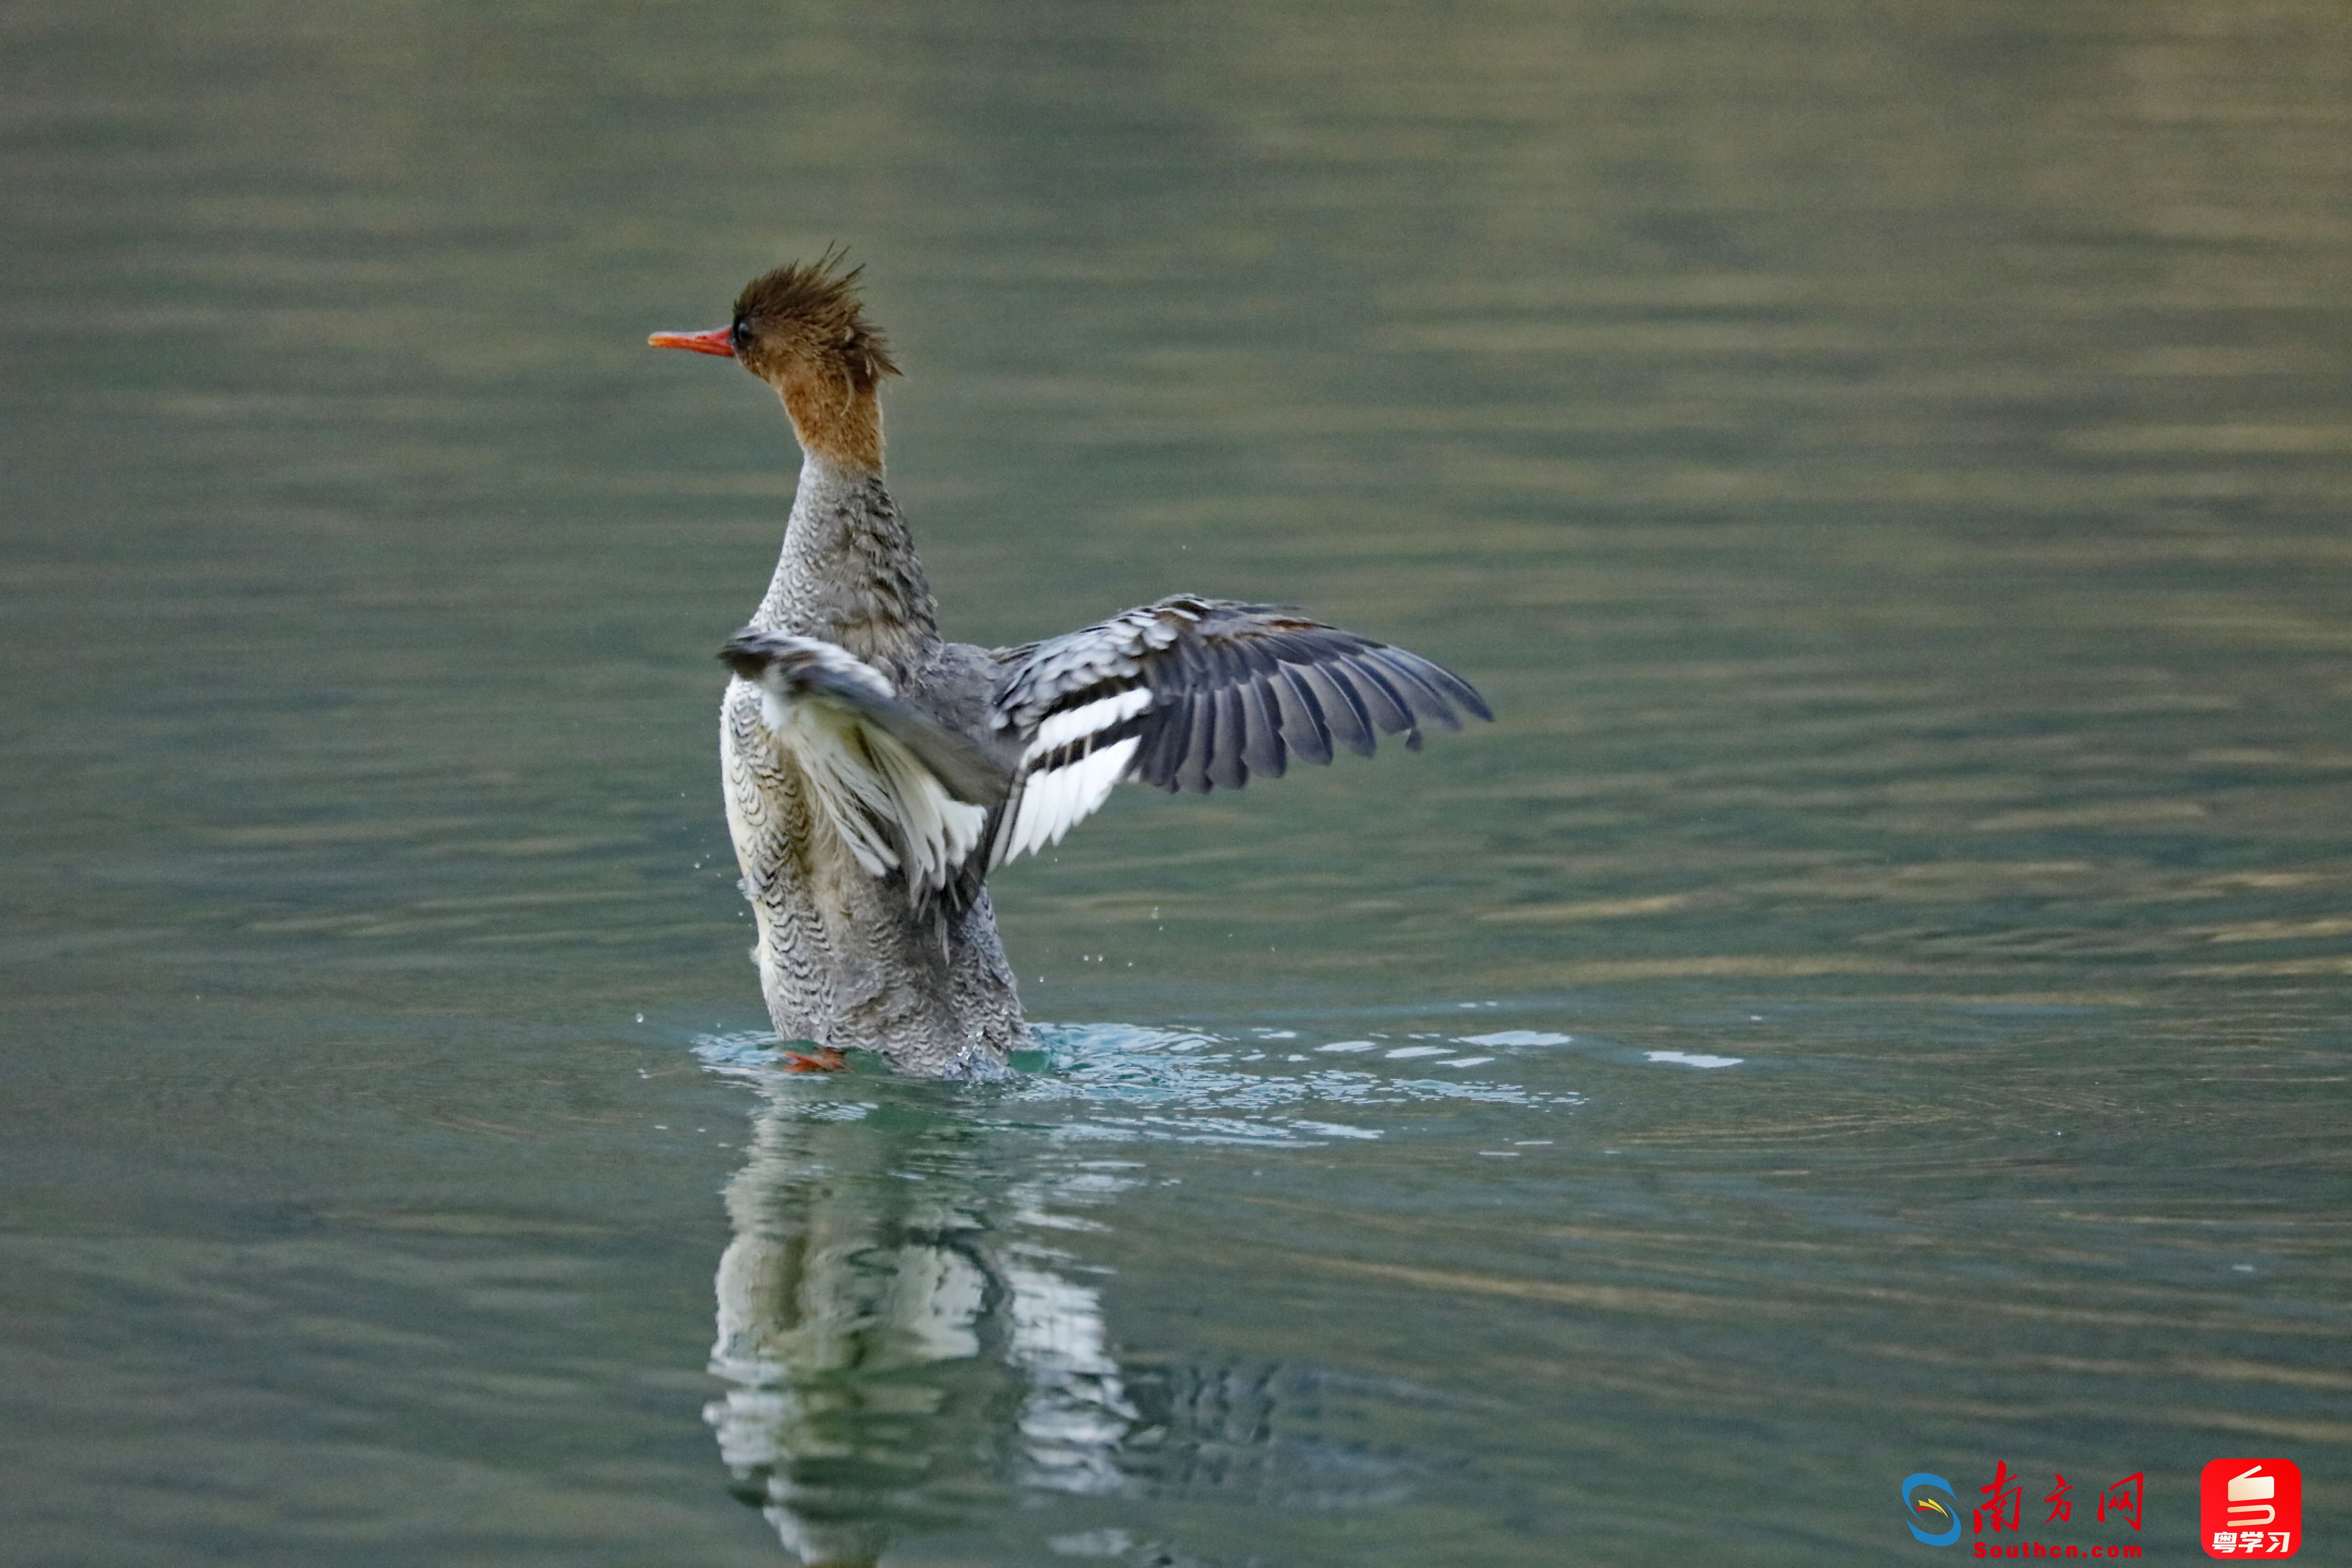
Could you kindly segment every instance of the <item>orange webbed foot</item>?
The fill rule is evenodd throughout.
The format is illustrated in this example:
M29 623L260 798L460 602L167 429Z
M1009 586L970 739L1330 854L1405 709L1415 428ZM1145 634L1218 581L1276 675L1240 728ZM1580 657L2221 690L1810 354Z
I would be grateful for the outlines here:
M807 1053L788 1050L781 1053L781 1058L784 1070L792 1072L834 1072L845 1070L848 1065L844 1051L834 1047L819 1047Z

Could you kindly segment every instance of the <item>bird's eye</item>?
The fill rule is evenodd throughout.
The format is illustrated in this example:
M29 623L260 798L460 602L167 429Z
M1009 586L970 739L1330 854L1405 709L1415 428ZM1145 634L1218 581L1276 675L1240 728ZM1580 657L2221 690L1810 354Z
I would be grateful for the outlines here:
M746 320L739 318L732 324L730 335L730 344L739 354L751 345L753 334Z

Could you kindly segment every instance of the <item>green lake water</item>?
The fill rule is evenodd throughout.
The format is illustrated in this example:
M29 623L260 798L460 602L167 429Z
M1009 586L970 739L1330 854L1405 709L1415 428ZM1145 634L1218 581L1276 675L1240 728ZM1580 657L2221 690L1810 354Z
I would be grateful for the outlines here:
M1179 5L16 5L0 47L0 1556L26 1565L369 1565L1936 1563L2019 1539L2201 1562L2196 1479L2218 1457L2298 1463L2311 1562L2352 1554L2352 24L2334 3ZM717 650L766 584L797 460L773 398L726 363L645 349L648 330L714 326L748 276L847 243L908 376L886 389L893 474L954 637L1026 641L1178 590L1286 602L1435 658L1481 686L1497 722L1203 800L1132 792L995 889L1039 1044L1010 1087L775 1074L716 784ZM1919 1471L1954 1487L1965 1538L1947 1553L1914 1542L1898 1489ZM1969 1531L1981 1489L2015 1475L2019 1530Z

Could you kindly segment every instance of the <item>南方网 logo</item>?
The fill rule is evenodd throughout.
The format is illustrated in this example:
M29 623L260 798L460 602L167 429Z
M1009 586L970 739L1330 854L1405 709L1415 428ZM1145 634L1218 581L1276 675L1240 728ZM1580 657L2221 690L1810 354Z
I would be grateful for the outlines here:
M1922 1544L1939 1547L1956 1545L1965 1530L1977 1537L1974 1556L2036 1557L2078 1555L2078 1545L2022 1539L2030 1530L2026 1477L1998 1461L1990 1483L1974 1489L1964 1505L1958 1489L1944 1477L1922 1471L1904 1478L1901 1493L1912 1535ZM2136 1532L2142 1528L2144 1473L2137 1471L2096 1490L2095 1521L2101 1526L2121 1525ZM2089 1491L2060 1473L2052 1474L2053 1489L2041 1500L2049 1510L2041 1526L2063 1525L2073 1528L2078 1491ZM2090 1544L2087 1555L2135 1559L2143 1554L2139 1544L2128 1541ZM2012 1531L2021 1539L2003 1541Z
M1958 1499L1951 1484L1942 1477L1924 1472L1907 1476L1902 1483L1901 1496L1909 1519L1911 1532L1920 1543L1935 1546L1948 1546L1956 1543L1961 1532ZM1923 1524L1941 1527L1931 1531Z

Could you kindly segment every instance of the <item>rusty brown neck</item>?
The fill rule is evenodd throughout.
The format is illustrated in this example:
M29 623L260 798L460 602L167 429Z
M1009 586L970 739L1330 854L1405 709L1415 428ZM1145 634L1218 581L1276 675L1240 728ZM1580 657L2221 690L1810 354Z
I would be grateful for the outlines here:
M866 470L879 473L884 464L882 425L877 395L870 382L861 386L845 365L834 362L793 361L771 375L803 451L845 472Z

